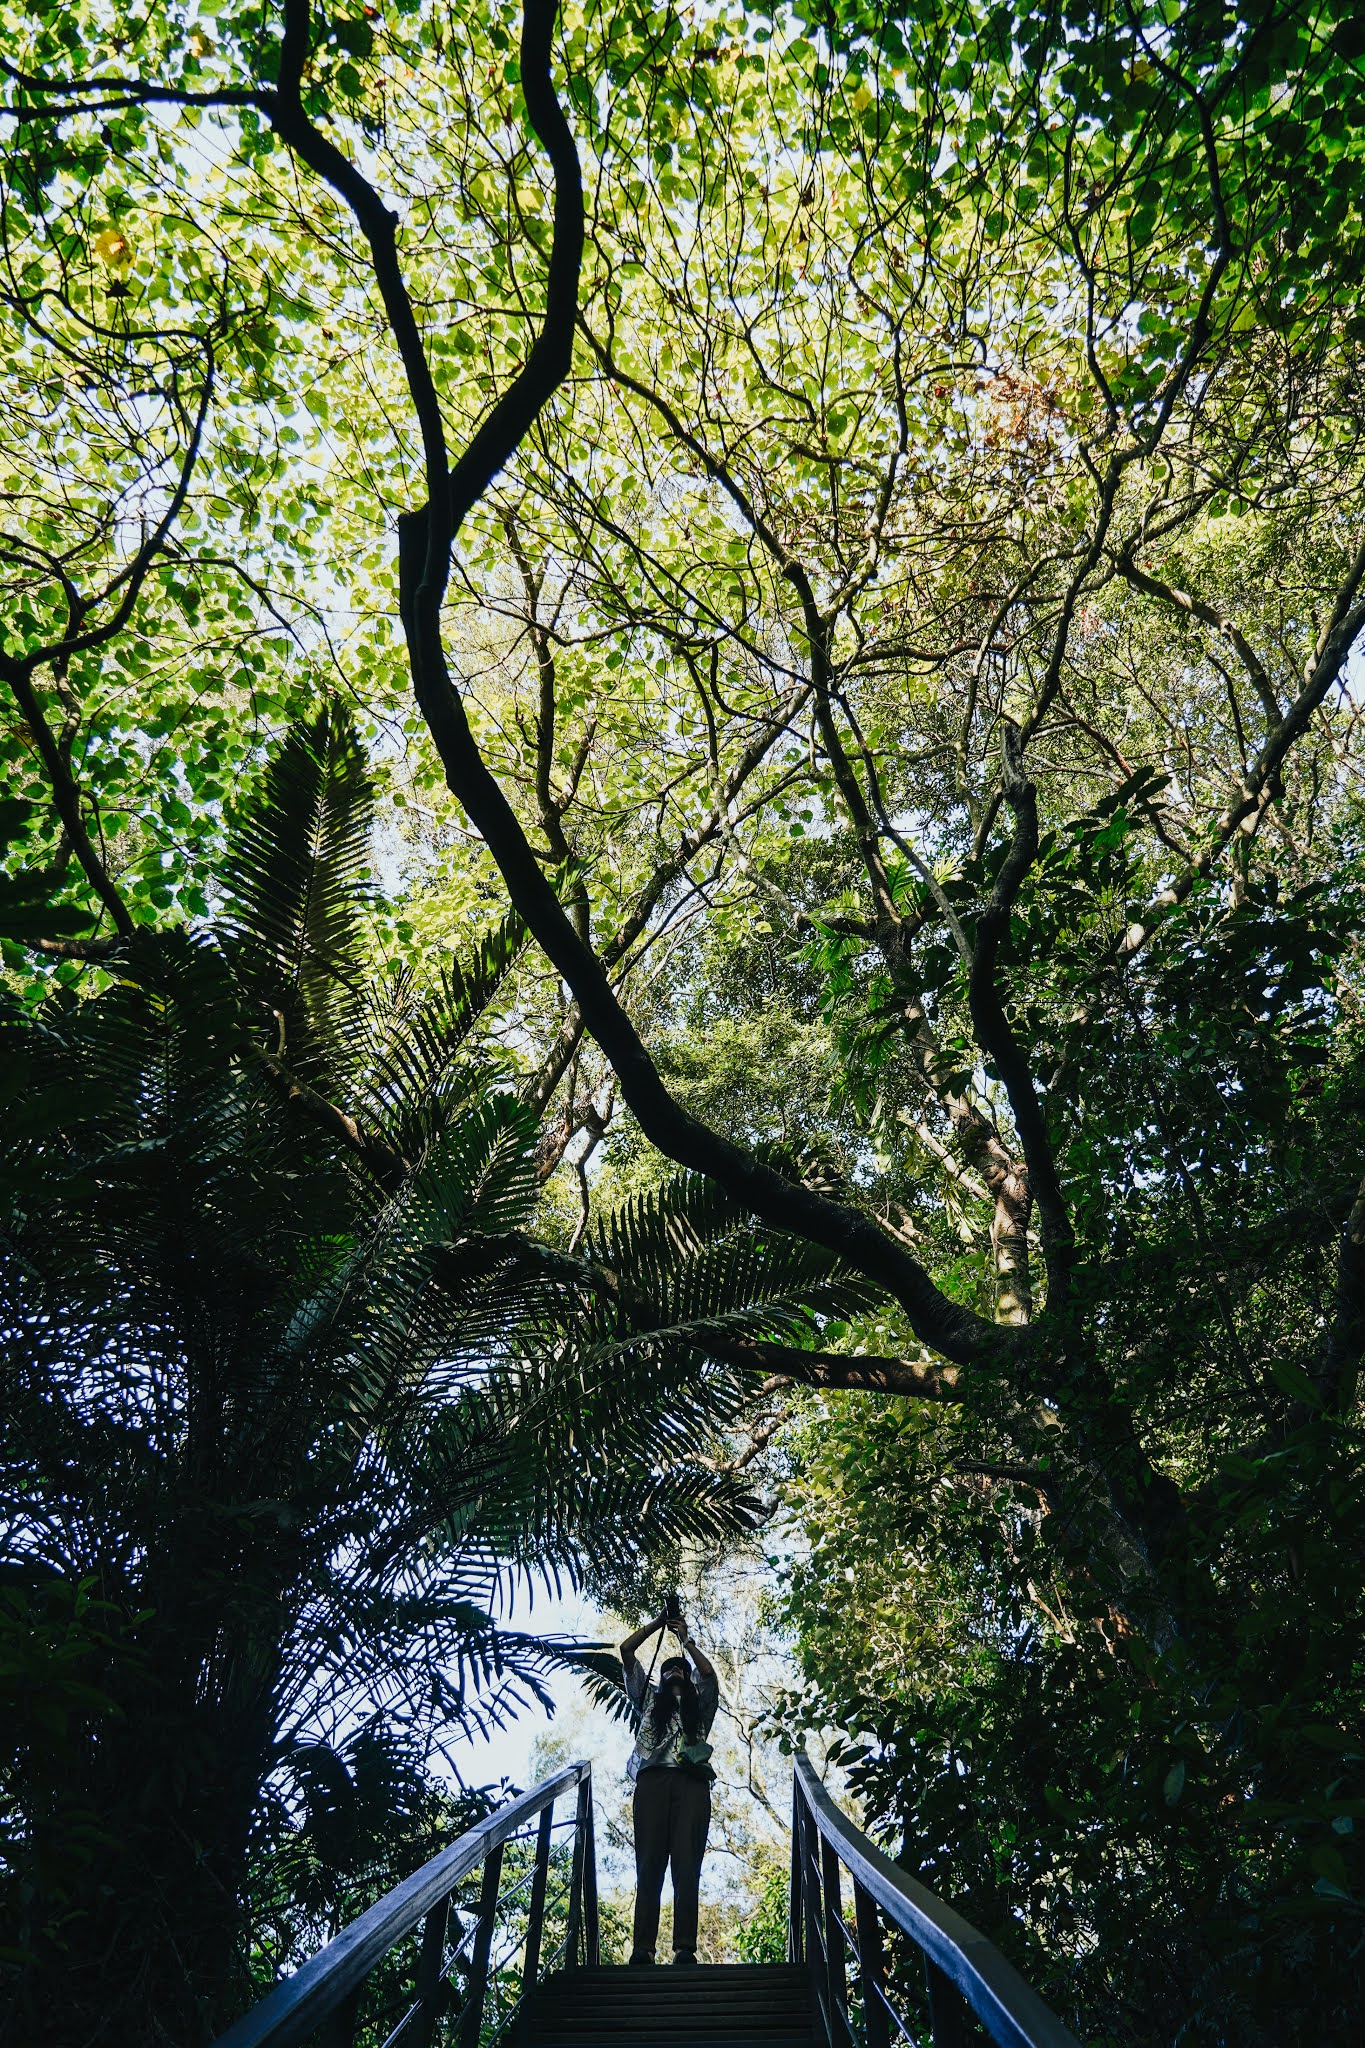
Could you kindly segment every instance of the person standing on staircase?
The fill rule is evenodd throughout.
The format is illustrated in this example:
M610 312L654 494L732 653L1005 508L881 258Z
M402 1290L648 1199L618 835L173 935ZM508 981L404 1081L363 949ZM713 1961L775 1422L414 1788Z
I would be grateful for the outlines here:
M707 1738L717 1710L718 1684L713 1666L691 1638L677 1604L620 1643L625 1688L640 1717L628 1774L634 1783L633 1812L637 1883L631 1964L654 1964L664 1874L671 1864L673 1899L673 1963L679 1965L696 1964L700 1874L710 1820L711 1748ZM635 1654L645 1642L669 1627L686 1653L665 1657L656 1688Z

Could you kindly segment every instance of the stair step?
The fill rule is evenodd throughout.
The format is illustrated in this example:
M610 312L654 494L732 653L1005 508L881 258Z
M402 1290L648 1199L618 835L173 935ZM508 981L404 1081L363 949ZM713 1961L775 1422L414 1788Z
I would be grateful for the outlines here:
M700 2035L742 2036L752 2041L776 2041L809 2033L810 2013L803 2011L767 2016L753 2016L713 2011L698 2012L663 2025L655 2014L585 2015L571 2022L565 2015L535 2010L531 2015L535 2040L584 2043L605 2032L614 2035L645 2035L675 2044Z
M799 1962L736 1962L714 1963L699 1960L698 1964L683 1967L698 1974L710 1973L730 1979L754 1981L801 1977L806 1974L807 1965ZM633 1975L639 1966L600 1962L590 1966L579 1966L572 1969L558 1968L545 1979L544 1983L593 1982L613 1982L621 1980L628 1972ZM656 1964L655 1968L673 1968L671 1964Z
M747 1993L736 1995L724 1990L699 1986L690 1991L643 1992L627 1996L609 1994L601 1996L562 1994L552 2002L560 2009L610 2011L648 2009L652 2011L676 2008L694 2009L699 2005L718 2005L737 2010L804 2009L809 1999L804 1987L794 1991L783 1990L757 1995Z
M807 2001L806 1987L757 1993L733 1993L725 1988L698 1985L687 1989L655 1990L651 1987L629 1994L558 1994L554 2002L561 2007L598 2010L635 2009L646 2005L651 2009L664 2009L674 2005L692 2007L700 2003L731 2006L736 2008L765 2010L775 2006L804 2006Z
M807 2008L793 2008L770 2014L741 2013L719 2007L701 2007L689 2014L663 2015L650 2011L614 2014L605 2012L559 2013L537 2009L537 2024L577 2039L603 2026L636 2030L644 2028L670 2035L690 2033L705 2025L724 2026L732 2030L760 2033L797 2031L810 2020Z
M608 1988L677 1978L692 1981L713 1979L737 1986L769 1986L781 1983L806 1983L809 1976L808 1966L798 1963L736 1964L715 1964L700 1962L694 1965L677 1966L670 1963L660 1963L651 1967L604 1964L553 1973L544 1980L541 1988L579 1987Z
M804 1997L805 1985L718 1985L705 1979L700 1970L668 1970L631 1970L629 1985L585 1985L556 1992L561 1999L602 1999L606 2005L624 2005L628 1999L735 1999L739 2005L761 2005L765 1999L793 1999Z
M651 1969L643 1968L621 1971L622 1983L582 1986L569 1982L555 1988L559 1995L622 1999L640 1996L692 1995L698 1991L742 1998L763 1998L804 1991L806 1979L758 1984L729 1984L717 1973L699 1967L689 1969L665 1967Z
M802 1969L752 1980L743 1964L728 1969L724 1964L697 1964L691 1968L676 1968L671 1964L655 1964L655 1968L637 1968L597 1972L587 1969L546 1982L537 1994L557 2001L591 1999L605 2003L627 2003L633 1999L695 1999L700 1996L733 1999L742 2005L760 2005L769 1999L804 1999L810 1978Z
M634 1998L562 1996L552 2002L556 2009L577 2011L692 2010L702 2006L749 2011L764 2011L778 2009L805 2010L808 2000L804 1991L795 1993L781 1992L757 1998L747 1996L733 1997L722 1991L710 1991L699 1987L692 1995L672 1993L665 1996L652 1996L646 1993Z
M807 2002L784 2001L779 2005L750 2007L733 2005L722 2001L699 2000L683 2006L665 2008L649 2003L621 2008L598 2005L543 2007L538 2009L557 2024L577 2030L601 2020L613 2023L636 2021L675 2028L684 2027L694 2017L723 2018L728 2015L747 2024L771 2023L784 2025L801 2022L810 2011Z
M592 1999L560 1999L548 2004L546 2009L576 2013L646 2012L663 2016L673 2012L724 2010L749 2013L782 2012L802 2012L808 2009L808 2000L803 1996L782 1996L759 2000L726 1998L723 1994L699 1993L691 1998L656 1999L645 1997L638 2000Z
M533 2048L813 2048L809 1970L802 1965L699 1965L677 1968L663 1963L652 1968L609 1966L558 1973L543 1984L528 2007L528 2038Z
M578 2048L599 2039L665 2042L672 2048L682 2048L696 2040L739 2040L772 2048L791 2042L809 2043L811 2027L809 2015L788 2015L781 2023L758 2027L735 2015L694 2016L689 2028L658 2028L646 2014L612 2019L602 2016L580 2028L569 2028L550 2015L530 2014L531 2039L538 2044L559 2044L559 2048Z
M809 2022L799 2029L758 2035L749 2030L735 2030L722 2025L708 2026L689 2035L675 2034L661 2035L648 2028L631 2030L600 2025L595 2032L570 2035L548 2030L532 2021L529 2039L535 2048L585 2048L585 2044L610 2043L612 2048L655 2048L658 2042L667 2042L667 2048L811 2048L812 2034Z

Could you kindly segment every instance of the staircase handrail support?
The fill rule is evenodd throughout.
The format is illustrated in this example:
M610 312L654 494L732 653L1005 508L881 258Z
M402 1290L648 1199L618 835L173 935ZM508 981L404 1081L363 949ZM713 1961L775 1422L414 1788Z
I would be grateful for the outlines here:
M854 1880L890 1920L918 1946L930 1963L948 1979L980 2019L997 2048L1079 2048L1079 2042L993 1944L958 1913L901 1868L848 1819L828 1794L808 1756L799 1751L794 1758L794 1784L815 1826ZM801 1916L793 1911L793 1936ZM793 1856L793 1876L797 1877L797 1856Z
M376 1965L468 1876L523 1827L566 1792L590 1780L591 1763L578 1760L487 1817L383 1897L241 2017L216 2042L213 2048L297 2048L350 1996L358 1992Z

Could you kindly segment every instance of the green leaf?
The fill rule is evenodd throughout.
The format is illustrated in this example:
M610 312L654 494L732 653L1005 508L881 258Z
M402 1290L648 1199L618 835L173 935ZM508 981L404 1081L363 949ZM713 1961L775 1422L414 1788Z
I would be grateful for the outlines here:
M363 60L371 54L374 44L374 32L369 22L363 18L336 18L331 25L331 33L333 40L355 58Z
M1269 1361L1269 1370L1280 1389L1298 1401L1316 1409L1322 1407L1321 1398L1305 1371L1291 1360L1281 1357L1272 1357Z

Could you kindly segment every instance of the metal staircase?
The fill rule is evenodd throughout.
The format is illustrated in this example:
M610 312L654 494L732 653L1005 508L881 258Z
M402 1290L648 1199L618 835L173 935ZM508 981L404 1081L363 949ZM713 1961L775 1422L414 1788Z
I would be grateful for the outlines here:
M817 2040L809 1970L800 1965L781 1965L630 1968L599 1967L559 1973L546 1980L528 2003L524 2040L529 2048L648 2048L813 2048Z
M222 2035L214 2048L592 2048L894 2048L960 2048L986 2040L1005 2048L1079 2048L1075 2039L986 1938L892 1862L833 1804L808 1759L795 1759L788 1961L768 1966L604 1967L600 1960L591 1775L588 1763L574 1763L493 1814L382 1899ZM556 1821L555 1805L572 1800L572 1813Z

